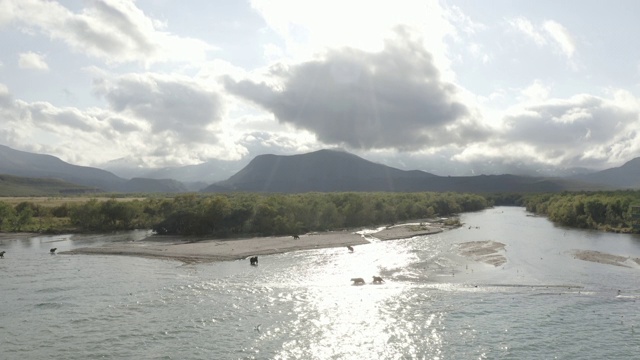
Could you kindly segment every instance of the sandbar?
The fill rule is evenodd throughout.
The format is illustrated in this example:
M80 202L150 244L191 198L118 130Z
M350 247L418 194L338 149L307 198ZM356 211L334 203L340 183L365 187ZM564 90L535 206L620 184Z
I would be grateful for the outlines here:
M492 265L496 267L504 264L507 260L502 252L505 250L505 244L499 242L487 240L488 241L473 241L457 244L459 254L475 261L483 262Z
M400 225L390 226L369 235L380 240L395 240L428 235L439 233L445 230L445 227L440 225L424 224L417 225L411 224L404 225Z
M242 259L252 256L273 254L293 251L324 248L345 246L349 245L354 246L370 243L362 235L350 232L342 231L300 235L298 240L290 236L258 237L245 239L201 240L194 241L193 239L185 238L175 241L175 239L167 241L159 240L160 236L154 236L144 240L126 243L116 243L95 247L86 247L58 253L66 254L123 255L170 259L186 262L200 262L223 261Z
M365 236L355 231L329 231L324 232L304 234L295 239L291 236L256 237L245 239L196 239L185 237L166 237L154 235L140 241L124 243L119 242L95 247L85 247L58 253L67 254L119 255L171 259L190 263L200 262L225 261L243 259L253 256L283 253L293 251L338 247L355 246L371 243ZM445 228L432 225L425 227L418 227L410 225L398 225L367 235L383 240L399 239L440 232Z
M632 268L640 268L640 258L633 258L629 256L624 256L605 253L593 250L574 250L574 256L578 259L598 263L616 266Z

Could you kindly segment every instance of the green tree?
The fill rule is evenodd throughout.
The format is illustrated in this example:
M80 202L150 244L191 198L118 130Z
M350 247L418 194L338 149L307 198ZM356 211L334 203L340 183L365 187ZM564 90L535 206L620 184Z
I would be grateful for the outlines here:
M16 215L15 210L12 206L7 203L3 202L0 202L0 231L6 223L7 224L8 224L12 222Z
M20 211L16 211L16 215L11 219L11 223L12 231L18 232L23 230L23 228L31 222L33 215L33 211L32 207L27 206L22 208L21 206Z

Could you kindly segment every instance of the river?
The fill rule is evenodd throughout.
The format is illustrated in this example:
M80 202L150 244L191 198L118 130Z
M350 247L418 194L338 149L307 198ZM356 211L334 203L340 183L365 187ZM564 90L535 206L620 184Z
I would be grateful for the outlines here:
M561 228L540 217L529 216L523 208L499 207L461 215L463 227L433 235L361 245L352 254L343 248L301 251L260 257L260 266L249 266L248 261L188 264L175 261L121 256L49 254L49 249L55 247L60 251L118 241L137 241L145 236L145 232L97 235L64 235L2 240L0 249L7 252L0 262L0 334L2 359L623 359L640 358L640 267L616 266L580 260L573 255L576 250L589 250L640 258L640 236ZM505 244L506 263L496 266L458 256L458 243L489 240ZM351 277L364 277L367 285L351 286ZM385 278L384 284L373 285L370 281L373 274Z

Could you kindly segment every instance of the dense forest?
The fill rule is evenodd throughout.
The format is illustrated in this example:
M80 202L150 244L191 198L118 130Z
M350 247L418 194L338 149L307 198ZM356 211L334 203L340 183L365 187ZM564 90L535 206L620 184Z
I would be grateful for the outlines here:
M206 195L188 194L167 198L153 197L131 200L114 198L103 201L92 199L82 202L64 202L53 205L24 201L14 205L0 201L0 231L73 232L100 232L135 229L152 229L159 234L186 235L204 235L216 237L226 237L244 235L289 235L315 231L320 231L387 224L408 220L431 218L435 216L445 217L463 212L481 210L493 204L481 195L453 193L355 193L257 194L253 193Z
M592 192L569 192L557 194L547 194L527 195L518 200L519 204L525 206L528 211L545 216L555 223L571 227L596 229L605 231L626 232L640 232L637 226L633 226L638 223L638 218L633 216L632 205L640 206L640 191L625 190L627 191Z
M528 211L548 217L551 221L564 226L620 232L640 232L638 224L640 214L633 215L632 205L640 205L640 191L627 191L603 192L570 192L551 194L496 194L483 196L474 194L422 192L418 193L355 193L262 194L250 193L208 195L188 194L166 197L87 199L83 201L67 201L63 198L51 203L47 201L22 201L15 204L0 200L0 231L56 233L67 232L104 232L137 229L151 229L160 234L183 235L203 235L215 237L289 235L310 232L389 224L409 220L432 218L437 216L446 217L464 212L477 211L495 205L525 206Z

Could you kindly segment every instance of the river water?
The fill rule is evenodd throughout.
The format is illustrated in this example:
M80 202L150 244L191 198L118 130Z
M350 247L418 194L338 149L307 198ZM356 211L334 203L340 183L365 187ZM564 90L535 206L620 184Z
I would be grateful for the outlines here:
M640 358L640 269L583 261L572 257L573 250L592 250L640 258L640 236L558 228L544 218L528 216L523 208L500 207L461 215L466 226L435 235L358 246L353 254L342 248L303 251L260 257L260 266L250 267L247 260L187 265L177 261L118 256L48 254L52 246L60 251L117 241L137 241L146 235L142 232L93 236L48 236L2 241L0 249L7 251L0 263L0 358L5 359L621 359ZM497 267L457 256L457 243L489 240L506 243L506 263ZM362 276L368 284L353 287L348 279ZM370 284L373 274L385 278L383 285Z

